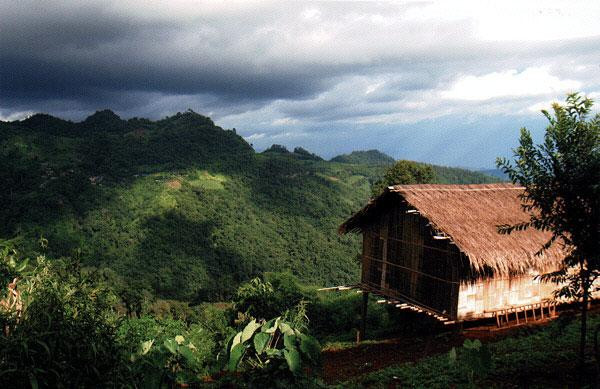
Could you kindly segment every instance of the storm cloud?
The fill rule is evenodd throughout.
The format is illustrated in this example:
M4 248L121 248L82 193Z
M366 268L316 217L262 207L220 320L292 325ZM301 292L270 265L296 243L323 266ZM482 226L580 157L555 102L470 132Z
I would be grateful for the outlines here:
M324 155L378 146L396 157L467 166L489 166L498 152L506 154L514 143L513 130L526 123L540 124L538 111L569 91L580 90L593 96L600 95L600 47L599 6L590 2L527 4L504 2L294 2L242 1L214 2L189 0L168 2L116 1L0 1L0 119L13 120L39 110L78 121L96 109L111 108L123 116L161 117L190 108L213 117L220 125L234 127L260 150L272 143L304 146ZM465 148L434 152L429 149L440 139L461 139ZM483 135L494 138L494 148L479 139Z

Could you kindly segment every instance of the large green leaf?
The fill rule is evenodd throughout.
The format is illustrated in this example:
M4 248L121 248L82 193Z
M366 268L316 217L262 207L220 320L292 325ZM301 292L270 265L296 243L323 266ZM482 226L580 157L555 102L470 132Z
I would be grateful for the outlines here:
M173 339L166 339L163 344L166 349L173 354L176 354L177 352L178 346L177 342Z
M291 350L286 350L283 351L283 353L289 368L289 370L295 374L299 373L301 368L301 361L300 354L295 349Z
M253 341L255 350L257 354L261 354L264 350L272 336L268 334L263 332L258 332L254 337Z
M141 355L146 355L151 349L154 342L154 339L152 339L141 343Z
M197 360L196 356L192 350L187 346L183 346L179 348L179 350L180 354L185 358L190 365L194 365L195 364Z
M293 349L294 350L296 349L296 345L297 337L294 335L284 334L284 345L286 349L291 350Z
M301 338L300 345L300 349L311 361L316 362L320 359L321 351L321 347L318 341L312 337L305 335L301 335L300 340Z
M252 321L248 323L242 332L241 337L241 343L243 343L252 337L252 336L257 329L260 328L261 324L257 323L255 319L252 320Z
M294 333L294 331L290 325L284 322L280 322L279 325L279 327L282 333L284 334L293 335Z
M261 332L268 332L269 329L273 328L274 322L275 324L276 319L274 318L264 323L261 328ZM272 332L274 332L273 330Z
M239 343L238 343L231 350L227 366L227 370L229 371L233 371L237 370L237 368L242 357L245 349L243 344Z
M273 333L276 331L280 324L280 317L277 317L275 320L275 322L272 327L267 328L264 332L269 333Z
M267 356L271 358L276 357L281 357L282 355L282 350L281 350L274 348L266 348L264 351Z
M230 351L233 350L234 347L241 343L241 340L242 332L238 332L240 333L236 334L232 341L232 342L231 346Z

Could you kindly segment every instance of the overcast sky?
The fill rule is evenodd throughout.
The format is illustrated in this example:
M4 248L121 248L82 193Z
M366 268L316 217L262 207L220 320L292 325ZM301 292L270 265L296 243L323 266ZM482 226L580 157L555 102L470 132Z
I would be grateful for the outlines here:
M562 101L567 92L580 91L600 99L600 2L504 1L303 2L201 1L90 1L0 0L0 120L18 120L37 111L79 121L99 109L110 108L124 118L139 116L157 119L189 108L213 118L221 127L234 128L260 151L273 143L304 147L325 157L355 150L377 148L397 158L468 167L493 167L496 156L510 156L521 126L526 126L539 137L546 126L539 109L548 108L552 101Z

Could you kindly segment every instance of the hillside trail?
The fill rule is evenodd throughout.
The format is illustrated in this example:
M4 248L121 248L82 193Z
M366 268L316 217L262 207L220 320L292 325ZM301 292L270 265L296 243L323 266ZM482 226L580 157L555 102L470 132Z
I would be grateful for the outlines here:
M418 361L423 358L449 352L454 347L461 347L465 339L479 339L483 342L493 341L512 335L524 326L516 326L500 329L495 328L495 325L484 325L482 326L468 328L462 331L454 331L428 335L400 337L378 341L369 341L349 347L340 349L331 348L323 350L323 365L322 378L326 383L331 384L351 379L358 376L385 368L389 366ZM551 320L545 320L532 323L527 326L543 326L548 324Z

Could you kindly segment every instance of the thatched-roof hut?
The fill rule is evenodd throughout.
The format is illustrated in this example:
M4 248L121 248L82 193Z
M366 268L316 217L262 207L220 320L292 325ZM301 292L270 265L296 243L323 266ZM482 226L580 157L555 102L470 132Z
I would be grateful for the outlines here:
M528 215L522 210L520 196L524 188L508 184L486 184L482 185L401 185L389 187L380 195L340 226L340 233L363 232L363 244L361 288L389 298L394 298L450 320L465 320L492 316L497 312L511 308L534 306L550 298L555 286L541 283L533 276L558 268L564 255L558 244L540 256L534 255L550 237L550 233L531 229L508 235L498 234L498 225L519 223L528 220Z

